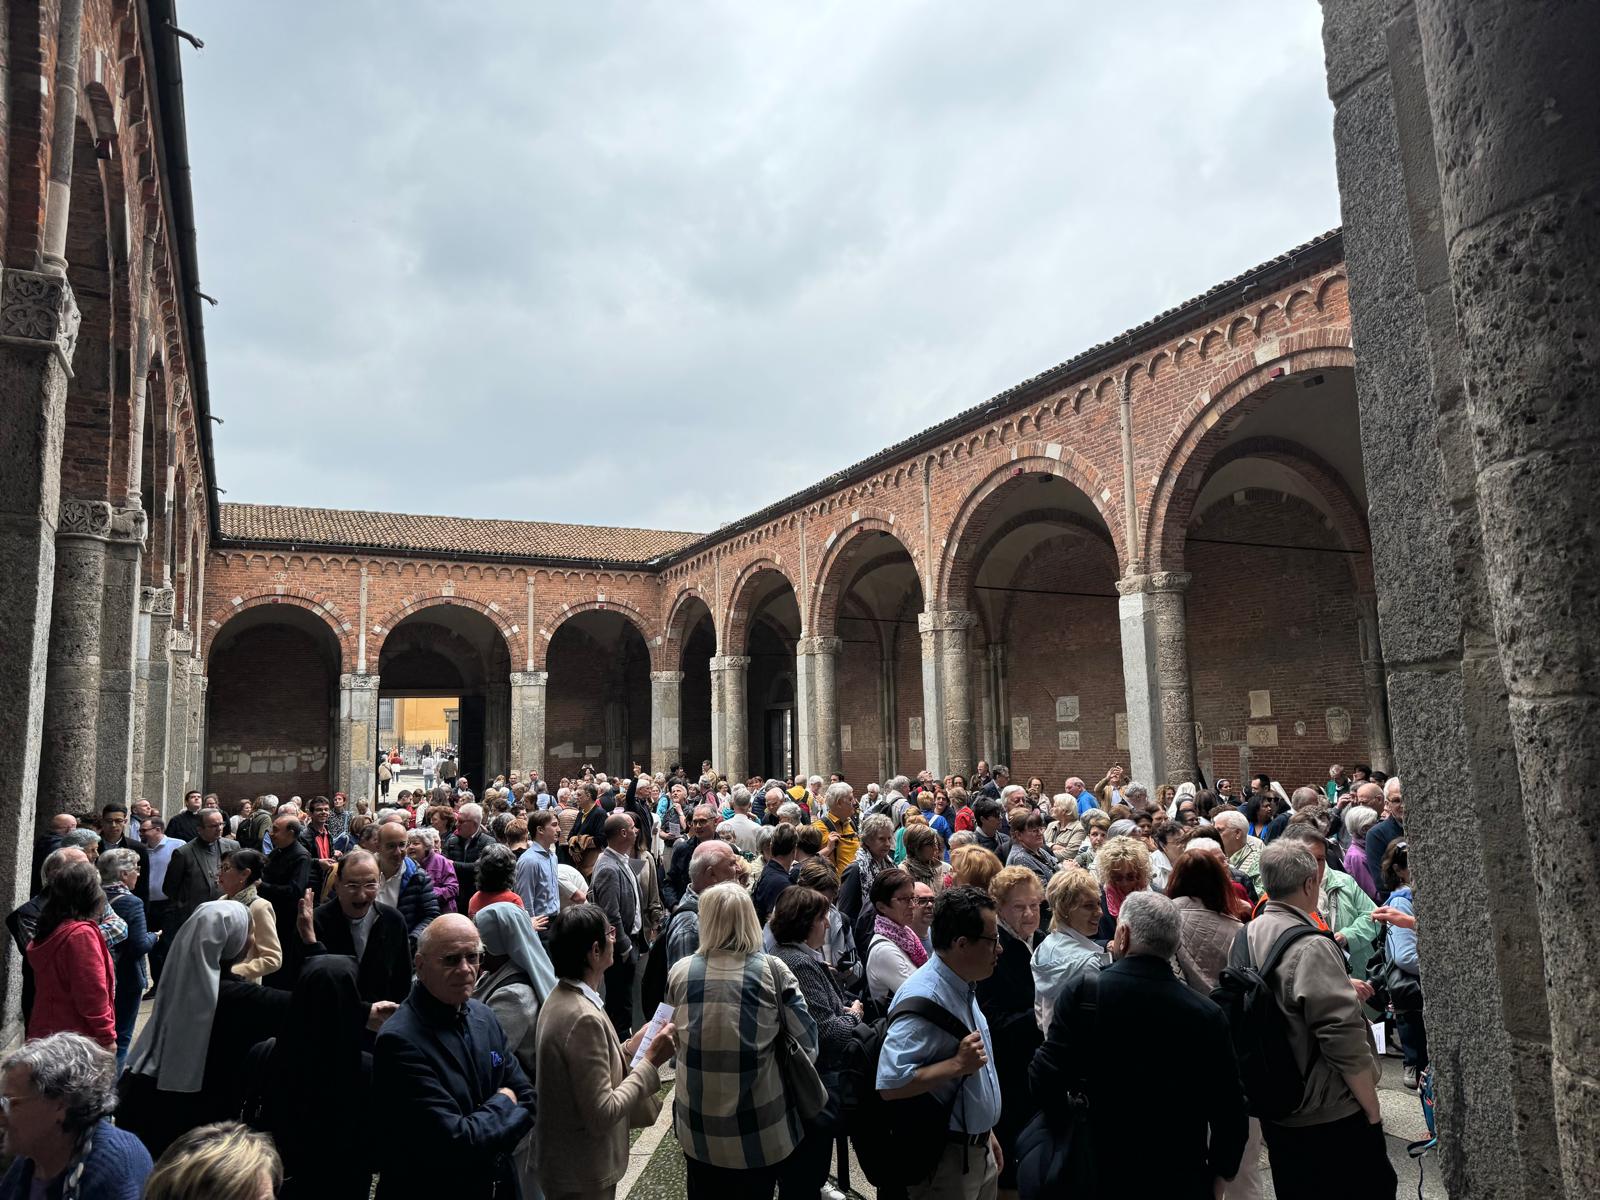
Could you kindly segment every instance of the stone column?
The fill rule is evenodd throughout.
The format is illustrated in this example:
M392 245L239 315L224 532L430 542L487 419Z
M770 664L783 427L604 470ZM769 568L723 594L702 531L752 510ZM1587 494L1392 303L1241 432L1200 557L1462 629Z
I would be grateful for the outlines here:
M141 556L146 532L146 518L140 507L114 509L110 540L106 548L101 618L100 685L95 811L112 802L128 805L133 796L133 767L136 718L137 666Z
M1008 688L1007 683L1007 645L1003 642L991 642L986 649L987 667L984 676L992 719L992 729L987 731L988 737L987 757L991 764L998 762L1010 764L1012 755Z
M1369 762L1372 767L1392 775L1395 771L1389 728L1386 682L1379 630L1377 601L1374 595L1357 596L1356 603Z
M378 718L379 675L341 674L336 783L337 790L344 791L352 803L375 797Z
M886 653L879 660L879 707L882 735L879 739L878 780L886 780L899 773L898 762L898 707L896 663L892 653Z
M796 646L796 674L805 686L797 688L799 739L797 770L826 777L842 769L837 691L837 665L843 642L840 637L806 637L798 640Z
M1594 1196L1597 1097L1593 1059L1595 916L1581 907L1595 878L1593 710L1578 734L1569 717L1593 701L1595 607L1593 526L1594 414L1592 343L1597 247L1592 199L1555 215L1573 196L1547 170L1563 159L1593 173L1596 116L1589 63L1573 48L1595 44L1598 12L1590 5L1543 5L1515 10L1464 0L1461 28L1424 34L1413 4L1324 4L1324 37L1341 199L1379 621L1395 758L1404 781L1419 921L1432 932L1418 940L1437 1093L1440 1173L1451 1194L1534 1198ZM1531 758L1520 704L1554 683ZM1488 211L1441 190L1442 171L1495 200ZM1557 1112L1585 1137L1557 1140ZM1476 77L1471 103L1456 89ZM1547 214L1529 223L1529 198Z
M1600 1196L1600 918L1591 902L1600 873L1600 541L1595 495L1600 488L1600 366L1593 346L1600 320L1600 104L1591 53L1600 45L1600 10L1592 3L1546 3L1510 9L1486 0L1418 0L1420 43L1439 179L1443 230L1458 327L1486 578L1499 658L1509 692L1509 711L1538 886L1527 893L1540 909L1553 1048L1554 1110L1560 1162L1569 1196Z
M748 758L747 672L751 659L749 655L726 655L711 657L714 726L719 716L715 701L721 697L721 739L714 744L714 770L732 780L742 780L746 774Z
M684 671L651 671L651 743L649 769L664 771L681 757L681 693Z
M15 757L0 776L0 901L9 911L27 898L38 785L60 500L60 478L65 398L79 317L69 284L61 276L5 268L0 274L0 463L0 640L0 741ZM8 951L0 957L0 1036L11 1037L20 993L19 959Z
M925 766L936 777L950 772L970 773L976 762L973 753L969 635L977 620L975 612L963 610L929 610L918 614L918 625L922 643L924 704L923 727Z
M510 673L511 766L524 774L531 772L543 777L545 752L545 723L548 671L524 671Z
M497 688L490 685L485 698L485 778L481 781L474 781L481 792L499 774L506 773L516 765L509 762L510 688Z
M170 719L168 733L167 759L169 766L169 792L159 801L152 799L152 804L169 816L179 809L183 793L197 789L204 790L205 778L190 773L187 757L191 712L190 693L192 687L198 687L198 672L193 670L193 635L186 630L174 629L169 633L170 685Z
M1129 750L1129 776L1151 787L1194 780L1196 745L1187 661L1184 595L1191 577L1184 573L1160 572L1148 575L1135 575L1118 581Z
M159 811L163 811L171 792L169 745L170 728L173 718L169 640L173 614L174 592L170 587L140 589L141 624L138 667L143 698L141 774L135 781L135 795L144 798Z
M190 661L189 713L186 724L185 767L194 787L203 787L207 776L206 749L206 728L208 681L199 658Z
M57 531L54 591L51 613L40 784L47 808L83 815L95 810L96 778L99 761L100 653L106 547L115 513L110 503L63 497Z

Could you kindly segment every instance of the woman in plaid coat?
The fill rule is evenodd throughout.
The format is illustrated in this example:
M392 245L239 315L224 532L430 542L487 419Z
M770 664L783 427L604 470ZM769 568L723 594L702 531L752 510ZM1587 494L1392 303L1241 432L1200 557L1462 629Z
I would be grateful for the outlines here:
M737 883L726 883L708 889L699 902L700 944L696 952L674 965L668 979L665 1001L674 1007L679 1044L674 1100L674 1128L687 1160L688 1200L739 1200L772 1197L782 1167L805 1135L799 1114L787 1098L779 1065L778 1038L786 1033L813 1060L818 1051L817 1028L790 969L780 959L761 953L761 932L749 893Z

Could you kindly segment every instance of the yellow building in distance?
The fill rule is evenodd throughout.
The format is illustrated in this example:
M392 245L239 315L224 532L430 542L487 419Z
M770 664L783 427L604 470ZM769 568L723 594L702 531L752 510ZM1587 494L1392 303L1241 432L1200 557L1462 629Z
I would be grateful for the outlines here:
M379 742L385 748L397 745L415 749L426 743L436 748L442 745L453 745L458 738L459 703L456 697L398 697L381 699Z

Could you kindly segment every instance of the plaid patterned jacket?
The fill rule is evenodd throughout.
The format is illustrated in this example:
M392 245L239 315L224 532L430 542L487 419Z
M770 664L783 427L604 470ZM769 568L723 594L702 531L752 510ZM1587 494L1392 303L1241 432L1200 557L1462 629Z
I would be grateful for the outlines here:
M702 1162L729 1169L759 1168L780 1163L790 1155L803 1137L801 1118L786 1097L776 1046L780 1028L787 1031L813 1060L818 1049L817 1028L788 966L775 957L758 952L745 958L729 952L696 953L672 966L664 1000L674 1006L679 1043L674 1099L674 1131L686 1155Z

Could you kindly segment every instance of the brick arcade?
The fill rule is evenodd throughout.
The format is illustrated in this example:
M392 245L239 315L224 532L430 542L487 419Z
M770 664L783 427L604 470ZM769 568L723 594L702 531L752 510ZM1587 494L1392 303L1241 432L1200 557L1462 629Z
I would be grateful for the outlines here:
M1332 761L1401 766L1406 782L1445 1180L1453 1196L1590 1197L1600 1189L1596 780L1595 351L1600 113L1584 47L1600 40L1600 8L1568 1L1516 20L1491 0L1324 4L1326 62L1345 225L773 505L706 534L358 512L221 504L211 442L204 327L174 0L14 0L0 21L0 726L0 886L8 911L27 898L33 836L53 814L144 798L170 813L184 790L370 793L383 699L450 695L469 774L711 759L727 774L840 771L856 782L998 760L1048 783L1124 761L1147 784L1263 771L1291 782L1319 779ZM0 955L0 1042L19 1034L19 955Z

